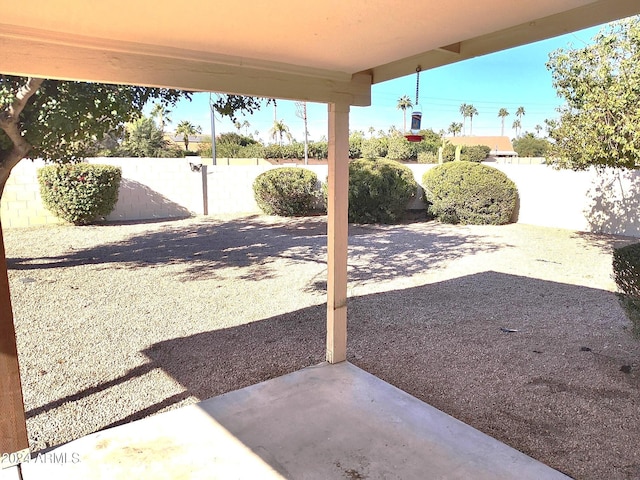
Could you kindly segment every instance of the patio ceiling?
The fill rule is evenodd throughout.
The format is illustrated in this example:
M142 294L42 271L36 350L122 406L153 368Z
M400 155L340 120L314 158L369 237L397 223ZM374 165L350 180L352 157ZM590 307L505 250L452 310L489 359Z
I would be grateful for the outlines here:
M246 0L242 2L192 2L178 5L174 2L113 0L104 2L34 0L30 2L4 2L0 30L1 72L10 74L148 85L325 102L346 101L352 105L369 105L370 85L413 73L418 65L427 69L580 29L640 12L640 2L633 0L540 0L533 2L515 2L511 0L476 0L399 2L395 0L299 2L290 0Z

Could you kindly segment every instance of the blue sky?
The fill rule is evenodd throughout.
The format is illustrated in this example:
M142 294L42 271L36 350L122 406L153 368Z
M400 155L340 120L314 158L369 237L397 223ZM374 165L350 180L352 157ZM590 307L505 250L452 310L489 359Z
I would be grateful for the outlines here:
M420 102L423 128L431 128L436 131L447 130L451 122L463 122L458 109L462 103L473 104L479 112L473 121L473 135L500 135L500 120L497 114L500 108L506 108L511 114L505 121L505 135L516 136L512 126L517 108L521 106L525 109L522 131L534 131L536 125L544 125L544 119L556 118L556 109L561 103L552 85L550 72L545 67L549 53L561 47L583 47L598 32L599 26L552 39L422 72L420 76ZM350 129L368 132L369 127L386 131L393 125L402 130L403 120L402 111L397 109L398 98L406 94L415 101L415 74L372 86L372 105L368 107L351 107ZM191 102L183 101L173 110L168 130L172 129L179 121L187 120L201 127L203 133L210 134L209 93L195 94ZM238 118L249 122L248 132L264 141L270 141L268 132L273 123L274 111L272 106L264 106L261 110L249 116ZM327 105L308 103L308 125L311 141L327 135ZM304 128L302 120L297 117L294 101L279 100L277 104L277 117L288 125L294 138L302 141ZM216 134L237 130L229 119L217 117ZM469 132L469 123L467 119L467 135Z

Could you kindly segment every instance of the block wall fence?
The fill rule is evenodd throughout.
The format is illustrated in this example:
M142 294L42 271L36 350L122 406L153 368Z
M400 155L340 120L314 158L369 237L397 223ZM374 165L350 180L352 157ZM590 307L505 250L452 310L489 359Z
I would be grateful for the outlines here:
M89 159L89 163L102 163L122 167L123 177L116 209L104 220L113 222L164 219L206 214L211 215L260 212L253 197L252 183L260 173L279 166L267 165L254 159L244 159L228 166L228 160L222 160L217 166L205 165L198 170L200 159L191 157L186 159L124 158L103 158ZM579 172L563 170L558 171L540 163L538 159L519 159L519 163L487 163L502 171L517 184L519 195L518 223L528 224L597 233L615 234L640 237L640 171L608 170L599 174L595 169ZM0 207L0 219L4 228L37 226L61 222L42 206L37 179L37 169L45 165L39 161L24 160L14 169L6 186ZM326 165L297 166L316 172L320 181L325 181L328 170ZM424 172L435 165L409 165L419 184ZM413 209L424 208L420 189L408 208Z

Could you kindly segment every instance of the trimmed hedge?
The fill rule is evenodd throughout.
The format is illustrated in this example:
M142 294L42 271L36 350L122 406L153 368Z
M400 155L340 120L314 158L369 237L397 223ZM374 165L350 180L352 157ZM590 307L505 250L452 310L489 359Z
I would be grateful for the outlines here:
M302 216L312 214L318 198L317 185L318 181L317 176L314 172L303 168L288 167L269 170L259 175L253 183L253 188L255 199L258 205L266 214L284 216Z
M614 249L613 254L613 264L614 278L617 285L623 293L620 297L621 303L633 325L633 334L640 339L640 243Z
M400 220L403 216L408 203L417 191L417 184L410 169L396 161L381 159L373 160L361 159L349 163L349 221L356 223L394 223Z
M90 224L99 217L107 215L113 211L117 202L121 176L121 168L113 166L82 163L72 164L54 165L46 166L38 170L38 179L40 186L40 191L44 206L58 217L76 225L83 225Z
M491 224L496 225L509 223L515 210L517 202L517 189L515 184L502 172L492 167L476 163L459 161L443 164L435 167L425 173L422 180L429 213L444 223L483 224Z
M487 158L491 150L487 145L472 145L470 146L462 146L461 150L460 161L481 162ZM455 154L456 146L448 142L443 149L443 162L451 162L455 160Z

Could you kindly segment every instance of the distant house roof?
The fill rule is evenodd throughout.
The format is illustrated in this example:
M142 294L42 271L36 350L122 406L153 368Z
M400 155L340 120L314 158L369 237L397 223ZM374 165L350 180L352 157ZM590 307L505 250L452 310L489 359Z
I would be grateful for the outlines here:
M514 149L510 139L506 136L457 136L453 137L446 137L447 141L454 145L470 146L475 145L487 145L491 150L490 154L496 156L516 156L517 154Z

